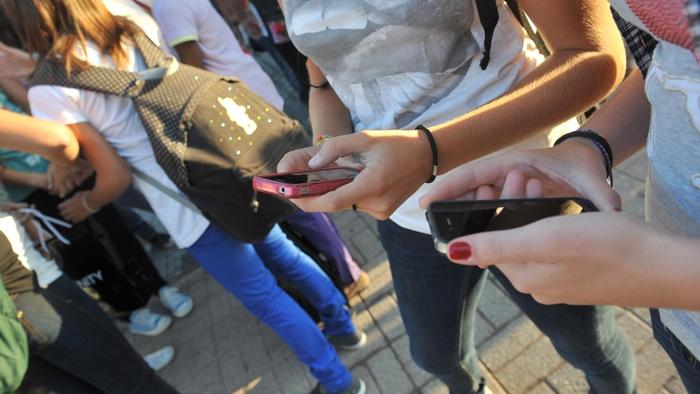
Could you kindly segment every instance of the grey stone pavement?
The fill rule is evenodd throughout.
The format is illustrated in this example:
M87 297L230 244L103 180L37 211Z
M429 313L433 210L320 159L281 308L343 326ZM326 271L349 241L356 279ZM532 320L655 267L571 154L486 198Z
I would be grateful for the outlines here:
M191 315L175 322L168 331L156 338L137 337L125 334L143 355L167 344L176 346L176 356L172 363L161 372L161 376L183 393L213 394L226 393L307 393L315 386L315 381L286 345L269 329L257 321L229 294L182 253L170 251L156 259L165 276L194 298L195 308ZM352 301L358 326L367 332L369 340L365 349L341 354L343 361L368 384L368 393L448 393L444 385L415 366L410 357L407 338L398 310L387 259L377 238L375 222L366 215L346 211L334 217L355 258L372 279L371 287ZM551 344L504 293L491 278L480 301L476 333L481 365L491 389L496 393L586 393L587 385L582 373L565 363L558 355ZM677 394L685 392L669 359L652 338L648 311L641 309L617 309L617 319L636 349L639 393L663 393ZM646 160L641 154L620 165L615 175L616 188L624 198L624 210L639 216L643 215L643 182L646 171ZM153 309L161 308L153 302Z

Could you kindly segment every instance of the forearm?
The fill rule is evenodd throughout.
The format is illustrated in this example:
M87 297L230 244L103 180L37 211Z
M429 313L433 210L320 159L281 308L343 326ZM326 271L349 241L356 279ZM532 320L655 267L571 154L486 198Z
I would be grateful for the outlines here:
M41 120L3 110L0 110L0 146L9 149L37 154L53 162L61 164L68 164L77 158L79 151L79 145L75 136L68 127L55 123Z
M700 310L700 296L697 287L700 282L700 263L697 258L700 254L700 239L676 236L652 230L647 232L646 236L637 239L634 247L639 251L630 255L636 256L635 260L629 259L625 265L625 271L617 279L618 283L622 283L622 287L614 287L610 288L611 303L633 306L666 307L693 310Z
M650 121L651 108L645 93L643 75L636 69L620 86L614 94L606 102L582 127L591 129L602 135L610 144L614 154L615 165L619 164L642 148L646 142Z
M33 188L48 189L48 176L44 173L36 173L20 172L3 166L0 170L0 180L4 183Z
M31 113L27 94L27 89L22 83L17 80L13 79L8 79L0 78L0 90L4 91L13 103L23 109L27 113Z
M118 174L112 171L108 175L103 173L102 176L98 170L94 187L89 192L86 198L88 204L92 209L97 209L106 205L114 201L124 193L132 181L131 174L127 168L126 173L122 172Z
M431 127L440 153L440 173L445 173L459 165L520 142L536 134L550 129L556 125L581 113L604 97L615 85L622 71L614 58L605 53L591 52L568 53L564 52L552 56L506 94L484 106L448 122Z
M310 88L309 97L309 112L313 135L315 139L322 135L337 136L352 133L354 130L348 110L331 87L319 89L317 88ZM309 72L310 84L318 86L326 82L326 78L317 66L308 59L307 66Z

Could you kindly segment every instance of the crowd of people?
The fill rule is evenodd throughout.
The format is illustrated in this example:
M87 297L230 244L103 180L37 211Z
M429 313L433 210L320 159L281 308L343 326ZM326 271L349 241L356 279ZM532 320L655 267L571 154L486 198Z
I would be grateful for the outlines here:
M189 252L201 267L289 345L318 381L314 393L365 394L367 385L344 365L336 350L363 348L368 338L353 322L347 300L368 287L368 276L355 263L328 213L348 209L364 211L378 219L379 236L388 257L400 312L416 364L442 381L452 393L490 393L481 374L474 340L476 309L487 275L494 275L514 301L553 344L560 356L584 373L592 393L632 393L636 391L634 350L615 320L614 305L650 307L655 338L668 353L689 393L700 393L700 214L700 1L689 0L597 0L332 1L278 0L0 0L0 232L0 390L46 386L57 393L177 392L155 373L173 358L172 346L142 357L128 344L104 309L74 282L90 287L136 334L159 335L173 319L145 308L155 294L174 317L183 318L195 307L190 297L165 282L142 245L176 246ZM190 196L179 174L215 175L224 157L209 160L201 148L233 143L234 156L272 156L275 149L258 147L253 137L272 130L273 113L284 128L307 124L314 144L287 152L277 165L278 172L301 172L335 166L351 166L361 171L350 183L319 196L292 200L300 210L269 224L264 236L233 231L205 201ZM446 255L437 252L424 211L436 201L540 198L544 197L584 197L601 211L549 217L511 230L480 232L451 240ZM613 186L612 169L645 146L650 165L646 184L646 222L625 215ZM166 115L196 80L203 85L213 73L223 77L222 93L202 123L189 104L176 112L193 114L174 127ZM265 211L266 203L254 194L249 204L232 205L243 221ZM260 115L237 86L239 80L266 103ZM229 143L215 133L217 114L231 118ZM134 209L151 210L168 234L148 226ZM204 134L188 141L212 140L195 152L179 139L186 132ZM90 278L97 272L129 283L99 286ZM230 185L189 179L216 196ZM287 231L293 231L312 247L304 252ZM161 94L157 87L176 80L182 86ZM280 278L296 288L305 302L281 285ZM309 253L328 262L323 270ZM241 196L253 192L243 185Z

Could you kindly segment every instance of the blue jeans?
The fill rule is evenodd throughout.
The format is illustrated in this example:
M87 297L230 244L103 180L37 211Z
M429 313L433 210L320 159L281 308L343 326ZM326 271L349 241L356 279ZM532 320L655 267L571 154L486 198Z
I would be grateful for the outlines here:
M689 394L700 394L700 362L666 326L661 321L658 310L652 309L651 312L652 325L655 338L668 354L674 364L685 387Z
M486 271L453 263L434 249L432 238L428 235L405 229L390 221L379 222L379 235L388 255L399 307L410 341L410 351L417 365L436 376L448 386L451 393L472 393L476 391L481 380L474 338L475 316L480 294L487 276ZM635 384L635 367L633 351L623 333L615 323L614 310L608 307L594 307L559 305L547 306L539 304L530 296L517 292L500 271L493 269L493 273L505 288L510 296L523 311L552 342L561 356L573 365L584 371L592 392L621 394L633 392Z
M29 382L47 386L60 393L159 393L177 393L174 389L156 375L126 340L110 319L94 301L64 274L47 288L18 294L14 301L18 311L22 312L21 321L29 336L31 356L26 378Z
M352 334L356 331L349 312L345 306L345 299L322 270L312 260L289 241L279 227L275 226L262 243L248 244L235 240L212 224L197 242L188 249L203 268L228 290L236 296L250 312L274 330L292 349L300 360L307 365L315 378L330 392L342 391L351 384L351 374L342 363L335 350L308 314L286 293L279 287L274 275L283 277L297 287L319 312L327 334L332 336Z

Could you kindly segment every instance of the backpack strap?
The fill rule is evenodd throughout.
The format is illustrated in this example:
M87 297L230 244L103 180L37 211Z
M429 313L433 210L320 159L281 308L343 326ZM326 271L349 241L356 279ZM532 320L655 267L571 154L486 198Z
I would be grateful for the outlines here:
M147 80L161 78L167 74L167 69L177 63L154 43L142 32L139 32L133 37L136 48L141 54L149 70L138 73L97 66L91 66L84 70L68 73L63 65L46 58L39 63L36 70L30 78L31 86L44 85L54 85L125 97L130 97L138 95Z
M201 214L201 212L197 206L190 200L186 197L179 193L167 187L157 180L151 176L140 170L132 166L131 168L134 175L147 183L157 189L164 194L187 208L197 213Z
M508 5L513 13L519 21L521 25L528 34L528 35L535 44L538 49L542 55L546 57L550 56L551 53L547 47L541 35L537 32L527 16L522 10L518 4L517 0L506 0L507 5Z
M139 87L139 74L130 72L117 70L104 67L99 67L91 66L84 70L78 71L73 71L69 74L65 67L57 62L50 59L44 58L38 65L35 71L29 79L30 86L47 85L55 85L70 88L92 91L111 95L124 96L128 96L132 95L134 90Z
M151 40L146 34L141 31L133 36L135 45L141 54L148 68L164 67L173 58Z
M484 54L480 64L482 70L486 69L490 61L490 55L493 37L499 18L499 14L497 5L497 1L491 0L476 0L476 5L480 21L485 32L484 43Z

